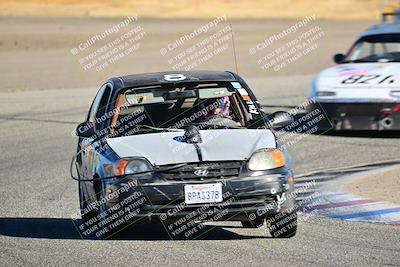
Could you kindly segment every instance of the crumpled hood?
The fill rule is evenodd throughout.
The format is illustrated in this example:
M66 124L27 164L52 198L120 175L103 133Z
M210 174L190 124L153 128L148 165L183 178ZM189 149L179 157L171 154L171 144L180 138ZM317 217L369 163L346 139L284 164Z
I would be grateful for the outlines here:
M195 145L186 143L183 136L185 132L167 132L146 134L112 138L107 139L107 143L116 153L120 158L131 157L143 157L150 161L153 165L164 165L191 162L199 162L198 152ZM276 142L275 137L270 130L262 129L223 129L221 130L199 130L203 142L197 144L201 153L203 161L232 161L248 159L256 150L263 148L276 148Z
M350 64L341 64L323 71L318 74L312 84L311 89L310 96L315 97L317 101L322 102L395 102L400 102L400 89L399 85L400 79L400 63L354 63ZM317 96L317 91L326 91L335 92L335 96ZM358 75L362 75L362 78L356 80Z

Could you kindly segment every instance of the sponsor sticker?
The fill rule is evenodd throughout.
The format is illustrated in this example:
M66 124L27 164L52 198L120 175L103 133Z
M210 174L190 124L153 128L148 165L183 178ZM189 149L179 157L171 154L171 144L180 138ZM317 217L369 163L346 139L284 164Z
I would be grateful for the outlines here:
M232 86L236 89L242 88L241 84L238 82L231 82Z

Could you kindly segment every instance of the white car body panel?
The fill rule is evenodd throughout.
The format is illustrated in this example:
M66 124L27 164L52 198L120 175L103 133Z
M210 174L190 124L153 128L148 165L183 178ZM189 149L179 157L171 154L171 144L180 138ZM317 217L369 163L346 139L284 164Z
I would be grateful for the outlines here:
M386 63L364 63L342 64L329 68L319 73L311 85L310 98L315 98L316 102L334 103L338 102L343 103L374 103L378 102L387 103L396 103L400 102L400 63ZM354 75L363 75L362 79L355 83L347 83L343 81ZM334 92L335 96L318 96L317 92L322 91Z
M107 143L115 152L120 158L133 157L141 157L146 158L152 165L165 165L190 162L200 162L195 145L185 142L183 137L184 131L180 132L170 132L154 133L113 138L107 139ZM274 134L270 130L264 129L223 129L219 130L199 130L203 142L195 144L200 148L203 161L236 161L248 159L256 150L264 148L276 148L276 142Z

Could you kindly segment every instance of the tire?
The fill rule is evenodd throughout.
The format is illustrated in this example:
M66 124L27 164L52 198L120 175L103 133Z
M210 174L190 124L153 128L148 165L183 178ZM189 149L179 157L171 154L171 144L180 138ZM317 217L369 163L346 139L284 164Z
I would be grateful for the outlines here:
M297 231L297 215L296 211L294 211L290 213L278 214L274 217L272 217L277 219L273 220L275 219L269 219L270 223L269 223L268 227L273 238L289 238L295 236Z
M101 223L101 224L97 233L96 234L96 239L102 240L116 237L114 236L122 230L127 226L124 224L119 225L114 228L110 229L109 224L106 225ZM106 217L99 219L98 222L99 223L103 220L107 218L109 218L118 213L116 212L118 211L111 211L111 210L107 208L106 204L100 204L99 207L99 213L100 215L106 212L107 213ZM103 198L103 194L104 190L100 189L99 197L99 201ZM111 223L116 221L112 220Z
M257 218L254 220L242 220L241 223L244 228L258 228L263 226L264 224L264 218Z
M96 216L96 213L92 210L84 214L84 210L85 210L88 204L87 203L85 196L81 187L81 183L78 183L78 188L80 205L81 215L83 222L84 223L88 222L88 221Z

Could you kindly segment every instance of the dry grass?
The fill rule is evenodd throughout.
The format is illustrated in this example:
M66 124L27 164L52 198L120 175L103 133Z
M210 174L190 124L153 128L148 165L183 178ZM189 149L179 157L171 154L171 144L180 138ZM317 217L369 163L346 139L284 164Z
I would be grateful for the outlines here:
M211 18L225 14L229 19L242 19L287 18L300 18L309 15L316 14L318 18L339 20L364 19L378 19L381 12L386 4L394 2L389 0L267 0L221 0L217 1L207 0L127 0L123 1L109 0L99 1L89 0L41 0L1 0L0 5L0 16L51 16L55 17L66 16L114 17L123 17L135 15L141 17L164 18Z

